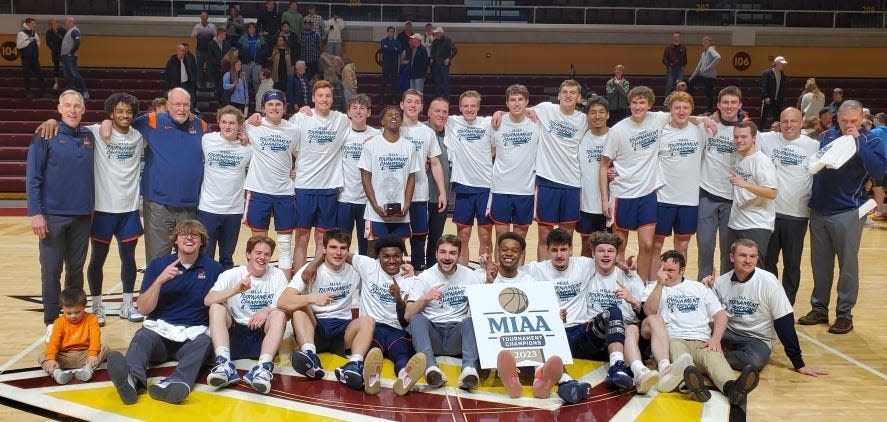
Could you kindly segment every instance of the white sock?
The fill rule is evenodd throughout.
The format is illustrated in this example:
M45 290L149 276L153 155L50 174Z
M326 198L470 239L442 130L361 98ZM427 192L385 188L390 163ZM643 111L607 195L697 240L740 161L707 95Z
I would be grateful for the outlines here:
M93 309L97 308L102 306L102 296L100 295L96 296L92 296L92 303Z
M215 351L216 356L220 356L223 357L226 361L230 361L231 360L230 355L230 347L217 347L216 346Z
M671 366L671 363L669 359L664 359L658 362L658 370L661 372L665 371L665 370Z
M634 374L639 377L641 375L645 373L650 371L640 360L636 360L631 363L631 369Z
M360 354L352 354L349 360L350 361L358 362L362 362L364 360L364 356Z
M624 356L622 352L611 352L609 356L609 362L611 367L615 365L618 361L624 361Z
M309 351L316 354L316 348L315 344L310 343L306 343L301 346L301 351L305 352Z
M133 298L133 293L123 293L122 296L122 303L123 307L125 307L131 304L132 304Z
M292 269L293 262L292 259L292 233L282 234L279 233L277 238L278 260L278 268L287 270Z
M274 357L270 354L263 354L259 356L258 362L260 365L264 363L271 363Z

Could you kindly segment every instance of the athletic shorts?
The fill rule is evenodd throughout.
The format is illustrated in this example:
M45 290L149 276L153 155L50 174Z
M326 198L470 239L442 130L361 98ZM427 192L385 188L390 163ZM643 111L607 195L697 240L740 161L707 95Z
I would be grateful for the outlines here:
M315 326L314 340L318 352L329 351L338 354L344 354L346 348L344 342L344 335L348 325L353 321L350 319L324 318L318 318L316 328Z
M367 230L366 237L367 239L374 240L385 235L395 235L404 239L411 237L410 223L406 222L402 223L392 223L367 221L366 230Z
M490 206L490 217L493 222L497 224L512 224L520 226L527 226L532 224L533 219L534 195L525 195L503 194L493 193Z
M698 206L682 206L666 204L659 204L657 208L657 214L656 235L665 237L669 236L673 233L678 236L690 236L696 233L698 217Z
M336 227L351 232L355 226L355 222L360 221L364 221L364 216L366 204L359 204L344 202L338 202L336 217Z
M290 231L295 227L296 219L295 195L271 195L247 191L246 206L246 210L244 214L244 220L247 226L254 231L268 231L272 215L275 220L275 230L278 232L285 232Z
M613 224L614 229L627 230L636 230L641 227L656 224L657 220L657 197L655 191L642 197L628 199L616 198L615 203L615 216Z
M378 347L386 354L390 354L389 352L396 343L405 342L411 352L409 354L411 357L413 349L411 335L403 329L399 329L380 323L375 325L375 328L372 342L374 347Z
M553 225L577 222L580 218L580 188L566 185L551 181L541 177L537 176L536 211L536 219L540 224Z
M489 225L493 222L487 217L486 213L490 192L489 188L481 188L463 185L453 182L453 191L455 194L455 203L452 221L458 225L464 225L469 226L473 225L476 217L477 225Z
M412 202L409 210L410 220L409 226L410 225L412 236L416 236L427 235L429 231L429 224L428 201L421 201L419 202Z
M328 230L336 227L339 189L295 189L296 203L296 227L300 229L309 229L315 227Z
M570 349L573 356L577 358L596 359L602 359L606 360L607 354L607 348L605 338L601 338L597 336L592 328L594 321L589 322L566 328L566 332Z
M607 218L602 214L598 214L588 213L580 211L580 219L576 226L576 231L585 236L593 234L593 233L607 230Z
M144 232L139 215L139 211L134 211L122 213L110 213L95 211L92 217L91 233L90 238L102 243L110 243L112 236L116 236L119 242L130 242L138 239Z
M264 326L252 331L247 325L242 325L235 322L228 328L230 343L230 351L232 359L257 359L261 352L261 348L265 335Z

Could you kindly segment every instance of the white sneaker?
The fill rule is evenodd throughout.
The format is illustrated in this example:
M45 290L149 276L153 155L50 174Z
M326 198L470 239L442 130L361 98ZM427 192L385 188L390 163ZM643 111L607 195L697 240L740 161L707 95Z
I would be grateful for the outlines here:
M659 382L660 378L659 372L655 370L645 370L640 376L635 378L635 382L636 388L638 394L646 394Z
M661 392L670 392L675 390L683 380L684 376L684 370L693 364L693 359L689 354L685 353L680 356L667 368L662 372L657 389Z
M88 381L92 378L93 374L93 368L88 364L84 366L73 371L73 375L79 380L84 382Z
M128 304L124 304L119 311L119 315L122 319L126 319L131 322L141 322L144 320L144 316L139 313L133 302Z
M469 390L476 388L479 382L478 372L475 368L470 366L463 369L458 379L458 384L460 389Z
M49 343L52 333L54 325L55 324L50 324L46 326L46 332L44 338L45 343Z
M430 387L435 388L441 387L446 384L447 380L440 368L436 366L431 366L426 369L425 373L425 377L426 381Z
M71 371L63 370L59 369L55 369L52 374L52 377L57 383L62 385L70 382L74 375Z
M93 309L92 310L94 315L97 317L99 326L103 328L106 322L106 316L104 308L102 305L93 305Z

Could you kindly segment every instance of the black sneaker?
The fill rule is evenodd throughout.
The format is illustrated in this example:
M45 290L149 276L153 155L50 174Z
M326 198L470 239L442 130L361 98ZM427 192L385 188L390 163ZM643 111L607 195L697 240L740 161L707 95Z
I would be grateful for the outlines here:
M753 370L751 366L746 366L735 381L729 382L725 385L724 392L727 397L730 404L733 405L740 405L744 403L748 394L757 386L759 379L759 375L757 371Z
M693 400L700 402L707 402L711 397L711 393L705 385L705 380L704 376L700 370L694 366L688 366L684 371L684 384L687 389L689 394Z
M836 334L846 334L853 330L852 319L848 318L837 318L832 326L828 330L829 333Z
M798 324L803 325L807 325L828 324L829 320L827 314L813 310L811 310L808 314L798 319Z
M180 381L172 381L168 379L164 379L152 385L148 389L150 397L156 400L174 404L182 402L190 393L190 388L188 384Z
M136 388L136 384L135 380L130 373L123 354L113 350L108 356L107 361L107 370L120 398L124 404L129 405L134 404L137 400L138 393Z

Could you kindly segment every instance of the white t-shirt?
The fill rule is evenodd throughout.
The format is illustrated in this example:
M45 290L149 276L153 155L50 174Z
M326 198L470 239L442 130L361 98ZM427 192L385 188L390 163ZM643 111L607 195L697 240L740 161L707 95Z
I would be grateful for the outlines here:
M226 215L244 213L244 199L243 185L253 150L250 146L241 144L240 140L227 141L217 132L202 135L202 146L204 162L204 176L200 196L198 209L209 213Z
M282 120L280 124L274 125L263 117L261 126L243 125L244 131L248 135L253 152L250 165L244 184L244 190L270 195L294 196L294 185L290 175L293 164L293 154L298 148L300 136L296 127L286 120Z
M719 311L723 309L713 291L703 284L693 280L685 279L675 286L662 288L659 304L659 313L664 320L669 337L690 340L708 340L711 335L711 329L708 321ZM644 290L643 297L648 297L658 283L653 282L648 284Z
M699 182L700 188L711 194L727 199L732 200L733 189L729 181L731 176L730 172L738 159L733 140L733 126L727 126L717 123L718 132L715 136L708 135L704 146Z
M580 141L587 129L586 114L576 110L570 115L564 115L560 109L560 105L547 102L543 102L531 108L536 112L542 128L536 164L536 175L554 182L579 188L581 186L578 153Z
M744 188L733 186L733 200L730 217L728 223L728 227L735 230L745 230L758 228L774 230L775 216L775 205L773 200L761 197ZM733 172L748 182L762 186L777 188L776 170L770 159L759 150L749 156L743 158L733 167Z
M751 277L743 283L730 281L735 272L731 271L717 278L713 287L714 292L721 302L728 316L728 329L738 334L762 340L772 349L777 338L774 327L773 321L791 313L793 310L781 284L773 274L757 267Z
M540 123L533 123L528 117L518 123L512 121L510 114L505 114L502 118L500 128L492 132L493 145L496 149L496 156L492 172L492 193L520 195L533 195L535 191L535 165L537 150L541 129Z
M87 127L94 135L96 140L94 149L95 211L111 213L125 213L138 210L140 189L139 185L140 167L146 141L137 129L130 127L129 133L124 134L112 129L111 139L107 143L100 138L99 131L100 125L96 124Z
M639 299L641 296L645 287L643 281L634 273L630 276L626 274L623 270L616 268L610 275L604 275L598 272L593 275L589 283L588 292L588 308L589 316L592 318L609 308L614 306L618 306L622 312L623 318L626 323L637 324L639 321L638 316L627 301L616 297L614 291L620 287L619 282L628 289L632 296Z
M352 319L351 311L354 298L360 286L361 279L357 272L352 265L345 263L340 270L336 271L324 264L317 269L315 280L306 288L301 276L305 269L309 264L305 264L294 276L287 287L295 289L301 294L331 293L331 303L324 306L313 304L312 309L314 314L317 318L332 319Z
M485 272L474 271L467 267L457 264L457 270L452 274L447 276L442 273L437 264L414 278L409 296L413 300L417 299L428 292L435 286L440 285L441 299L428 302L422 313L433 323L449 323L462 321L469 314L469 306L468 299L465 293L468 286L472 284L483 284L486 280Z
M378 129L367 126L365 131L359 132L352 129L347 136L346 141L343 147L342 163L343 179L344 182L343 189L339 196L339 201L348 203L359 204L366 204L366 196L363 188L360 170L358 164L362 154L364 143L372 137L381 133Z
M339 188L343 186L343 178L341 170L342 148L351 129L351 123L348 116L332 109L326 117L321 116L313 109L314 113L311 117L301 113L294 114L289 121L297 126L301 137L296 171L295 188L300 189L328 189Z
M658 165L659 141L661 131L670 119L670 114L662 112L648 112L642 123L637 123L629 118L624 119L610 129L608 142L604 146L603 156L611 158L618 175L609 185L613 196L624 199L639 198L651 193L663 185L661 171Z
M377 203L384 208L386 203L399 203L402 207L405 202L404 196L408 177L412 173L421 171L413 145L406 139L400 138L394 143L388 141L380 134L372 138L364 144L364 149L358 165L360 169L369 171L372 175L371 180ZM368 221L392 223L400 223L409 222L409 213L404 217L380 217L374 208L368 204L365 208L364 218Z
M807 170L807 163L818 152L820 143L803 134L797 139L790 141L785 140L781 133L774 132L758 133L757 144L761 152L770 158L776 169L778 192L775 202L776 213L796 217L809 217L809 210L808 205L810 197L813 177Z
M448 157L452 164L451 181L467 186L483 188L490 188L492 183L492 151L493 143L491 137L491 118L478 116L473 122L469 123L461 116L449 116L445 128L445 144L448 149Z
M593 134L591 130L587 130L580 143L579 152L579 162L581 174L581 187L580 210L587 213L596 214L602 214L599 168L600 170L600 162L609 133L599 136Z
M662 204L685 206L697 206L699 201L699 183L702 154L701 144L705 138L704 127L688 123L682 130L669 125L663 129L659 151L659 166L661 170L664 184L657 192L657 201Z
M538 281L523 269L519 269L514 277L505 277L500 271L496 277L493 281L493 283L513 283L534 282ZM486 280L486 274L485 269L481 268L475 271L480 271L484 273L484 280Z
M402 126L400 130L400 136L410 142L413 146L415 150L422 169L416 176L415 186L412 201L415 202L425 202L429 201L429 183L432 183L424 170L424 166L427 159L440 156L442 152L438 143L436 134L433 129L423 124L418 123L412 126Z
M382 324L399 329L403 329L397 319L396 306L396 301L389 291L391 285L396 281L403 296L409 293L413 278L405 278L399 275L394 276L387 274L377 260L361 255L352 255L352 265L361 277L361 284L359 302L360 314L372 317L378 324Z
M595 271L594 261L586 257L571 257L566 271L559 271L554 268L550 260L530 263L521 268L534 279L553 283L560 308L566 310L566 317L565 328L588 322L591 318L588 313L588 288L589 282Z
M272 266L268 266L266 272L261 278L251 277L251 286L247 291L236 294L229 298L226 303L233 320L239 324L246 325L255 313L265 308L276 308L279 296L287 286L288 281L282 270ZM247 275L247 269L245 265L227 270L220 274L211 291L224 291L232 288Z

